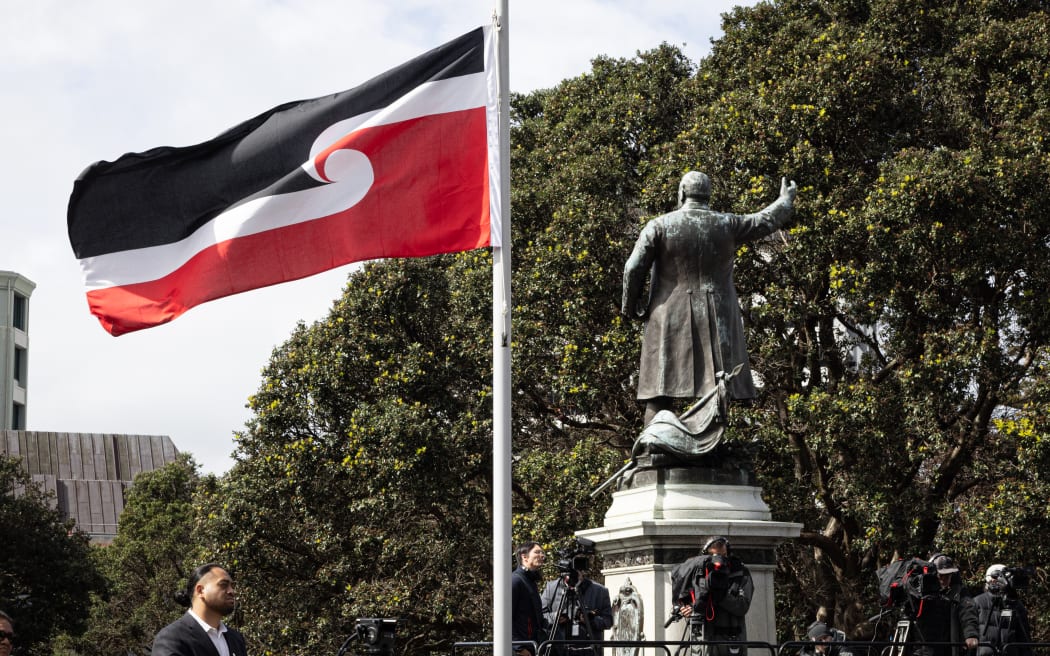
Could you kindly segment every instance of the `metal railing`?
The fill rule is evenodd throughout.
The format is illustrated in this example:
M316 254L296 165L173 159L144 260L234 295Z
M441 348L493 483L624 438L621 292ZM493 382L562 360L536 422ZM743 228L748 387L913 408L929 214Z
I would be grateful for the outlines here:
M1011 643L1000 645L979 641L977 649L968 650L963 642L929 642L913 639L904 641L896 640L860 640L827 642L818 644L827 645L829 649L824 653L830 656L909 656L917 647L929 647L939 650L943 648L958 650L954 653L974 655L982 649L992 656L1020 656L1024 648L1028 648L1033 655L1038 654L1050 655L1050 642ZM789 641L781 644L777 650L777 656L795 656L805 649L809 653L813 653L814 641Z
M514 648L528 646L534 654L542 656L553 656L553 646L570 645L575 648L598 646L600 655L607 649L635 648L639 656L660 652L665 656L688 656L691 647L735 645L747 647L746 656L756 656L756 652L767 651L769 656L796 656L804 650L811 652L816 643L809 641L787 641L778 645L764 642L667 640L662 641L580 640L547 640L538 643L531 641L517 641L513 643ZM916 647L957 648L959 654L975 654L984 647L994 656L1021 656L1026 650L1036 656L1050 656L1050 642L1009 643L1002 645L981 642L975 650L967 650L963 642L942 642L875 640L871 641L839 641L820 644L829 646L828 655L841 656L909 656ZM472 642L456 642L452 648L452 656L457 656L464 651L479 650L498 656L509 656L504 654L494 654L492 641Z
M644 654L643 650L658 650L663 652L665 656L678 656L689 653L690 647L705 646L716 647L726 645L746 646L748 650L757 650L768 651L768 656L776 656L777 650L776 645L757 641L701 641L679 640L652 641L588 640L580 639L576 640L548 640L538 643L525 641L512 643L516 647L528 645L533 647L534 653L543 656L553 653L552 647L562 645L583 648L597 645L602 653L605 649L636 648L640 656ZM453 645L452 655L457 656L462 650L483 649L492 654L493 642L458 642Z

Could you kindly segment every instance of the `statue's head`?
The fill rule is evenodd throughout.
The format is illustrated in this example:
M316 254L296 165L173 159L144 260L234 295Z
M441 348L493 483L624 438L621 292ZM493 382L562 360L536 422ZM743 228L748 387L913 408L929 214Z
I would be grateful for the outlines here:
M683 177L680 183L679 190L679 205L683 204L686 199L700 200L706 203L710 199L711 189L711 185L710 178L704 173L697 171L689 171Z

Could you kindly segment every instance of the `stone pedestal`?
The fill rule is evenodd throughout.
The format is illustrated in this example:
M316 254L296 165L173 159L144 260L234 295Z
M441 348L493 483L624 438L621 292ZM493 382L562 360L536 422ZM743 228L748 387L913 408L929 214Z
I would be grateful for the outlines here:
M776 544L799 536L801 524L771 521L771 514L750 474L746 470L705 467L666 467L639 470L629 482L613 494L613 500L601 528L578 531L577 535L594 541L603 558L605 582L613 601L628 578L641 597L644 607L644 640L682 640L686 623L680 620L665 630L663 625L671 613L671 571L678 564L699 553L707 536L722 535L729 539L732 552L743 560L752 574L755 590L747 621L748 640L776 643L773 578Z

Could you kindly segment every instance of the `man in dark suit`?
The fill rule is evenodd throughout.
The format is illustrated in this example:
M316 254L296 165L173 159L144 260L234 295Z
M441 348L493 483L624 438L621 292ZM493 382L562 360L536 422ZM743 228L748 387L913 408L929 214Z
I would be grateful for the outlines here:
M182 605L190 607L187 613L158 632L154 640L151 652L152 656L247 656L244 637L237 631L226 626L222 619L236 608L236 597L234 581L227 571L216 563L209 563L199 567L190 575L186 588L176 593L175 598Z

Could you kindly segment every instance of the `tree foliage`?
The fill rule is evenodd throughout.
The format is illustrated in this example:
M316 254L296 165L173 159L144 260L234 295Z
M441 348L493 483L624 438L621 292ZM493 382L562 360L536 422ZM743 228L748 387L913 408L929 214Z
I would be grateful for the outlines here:
M71 637L71 644L77 653L86 655L149 654L154 634L185 611L173 601L174 592L183 586L189 573L208 558L202 555L192 533L195 514L194 495L205 486L198 475L197 466L190 456L181 453L175 461L160 469L139 474L127 492L116 536L110 545L95 550L94 556L107 582L107 588L94 598L87 630L80 636Z
M754 406L735 409L729 446L755 455L754 466L777 519L803 523L802 538L781 548L778 565L779 636L792 638L824 606L835 624L862 634L875 609L874 570L894 557L947 549L976 580L989 563L1042 564L1049 554L1047 385L1050 269L1050 159L1044 137L1050 130L1050 23L1045 2L784 0L729 12L711 55L695 65L666 43L631 59L596 58L590 73L512 100L515 539L536 538L549 548L578 529L599 524L607 501L587 494L622 463L642 421L634 390L641 326L618 315L623 264L644 220L674 208L678 179L689 169L702 169L714 179L714 209L752 212L774 199L781 175L800 182L796 219L787 233L738 253L737 277L754 368L764 385ZM354 274L327 318L297 331L275 351L251 406L255 416L239 439L234 470L201 503L199 533L228 555L242 585L247 633L265 650L334 650L359 616L400 616L411 620L401 639L412 652L447 646L451 640L482 638L489 624L491 262L483 251L423 260L375 262ZM1029 606L1046 601L1045 582L1038 578Z
M87 535L81 532L53 506L53 498L46 495L23 469L18 459L0 457L0 525L3 537L3 547L0 551L0 608L14 618L20 647L27 654L49 654L54 643L64 632L77 632L83 628L87 619L90 595L101 588L104 582L91 558Z
M292 649L334 652L360 617L397 616L409 621L398 638L414 650L448 644L448 636L481 635L487 623L484 572L491 571L487 499L490 486L490 386L484 335L490 320L479 311L487 292L478 278L487 274L487 254L477 252L441 259L369 266L353 276L327 320L302 327L276 351L264 373L264 384L250 402L255 415L237 445L237 463L202 507L208 515L200 534L215 537L215 548L225 550L242 588L247 628L264 649L284 653Z
M1047 445L1036 423L1046 407L1041 388L1047 345L1047 305L1037 290L1046 286L1050 226L1045 213L1050 160L1043 138L1050 119L1049 59L1046 3L944 2L915 6L897 2L797 2L737 11L726 20L727 33L698 71L699 99L691 135L667 146L671 164L708 166L736 195L727 200L742 209L781 173L802 181L799 218L787 242L772 255L744 253L737 280L756 300L749 314L753 361L767 382L766 393L748 417L762 448L760 470L776 514L805 522L804 534L782 568L798 586L795 627L822 604L846 627L855 627L872 609L871 572L896 555L925 555L934 548L951 551L977 579L991 561L1039 563L1046 561L1046 482L1017 464L1046 461ZM1018 491L1007 508L992 502L1005 487ZM1033 519L1015 540L1019 519Z

